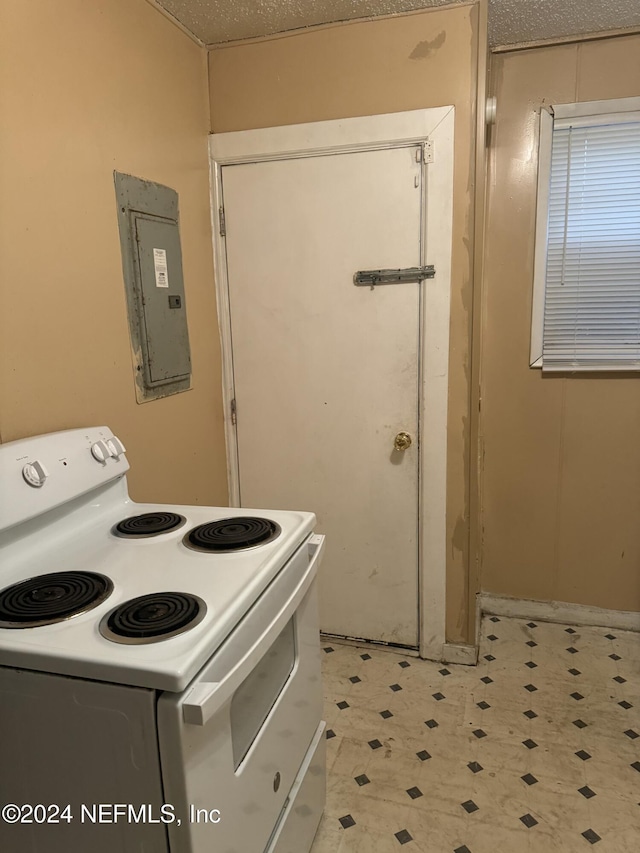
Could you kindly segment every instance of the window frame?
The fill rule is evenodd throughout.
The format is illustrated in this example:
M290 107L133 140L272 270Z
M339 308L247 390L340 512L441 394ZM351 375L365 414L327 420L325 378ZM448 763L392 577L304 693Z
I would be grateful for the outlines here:
M540 113L538 152L537 201L536 206L533 287L531 324L530 368L543 368L543 339L546 286L548 213L552 147L554 126L580 126L635 121L640 121L640 97L626 98L541 106Z

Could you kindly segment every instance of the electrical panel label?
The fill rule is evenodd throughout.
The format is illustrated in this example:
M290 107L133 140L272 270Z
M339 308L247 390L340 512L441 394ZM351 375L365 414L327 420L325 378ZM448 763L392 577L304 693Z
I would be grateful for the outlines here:
M166 249L153 248L154 259L155 281L157 287L169 288L167 265Z

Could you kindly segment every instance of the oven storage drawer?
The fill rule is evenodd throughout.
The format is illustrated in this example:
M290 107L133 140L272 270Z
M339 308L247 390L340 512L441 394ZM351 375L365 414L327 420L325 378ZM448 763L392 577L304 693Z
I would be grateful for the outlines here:
M322 722L318 728L301 769L289 795L289 799L273 838L265 853L298 853L309 850L314 839L325 804L326 794L326 723Z

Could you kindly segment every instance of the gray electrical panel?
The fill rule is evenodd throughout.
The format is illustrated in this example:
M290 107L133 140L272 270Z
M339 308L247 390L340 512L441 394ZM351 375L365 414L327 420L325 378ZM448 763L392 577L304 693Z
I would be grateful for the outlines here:
M136 394L139 403L187 390L190 386L191 366L178 221L178 197L175 191L167 187L115 171L115 181L123 268L133 354L136 371Z

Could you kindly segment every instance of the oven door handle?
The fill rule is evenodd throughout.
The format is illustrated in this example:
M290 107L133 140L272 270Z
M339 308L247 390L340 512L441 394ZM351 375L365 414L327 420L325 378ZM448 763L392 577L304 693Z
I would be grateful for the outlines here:
M277 637L290 619L307 592L315 576L324 548L325 537L321 535L312 535L307 544L310 555L310 561L301 580L276 617L234 667L218 682L199 682L187 691L182 705L184 722L191 725L204 726L208 721L233 694L262 657L265 651Z

